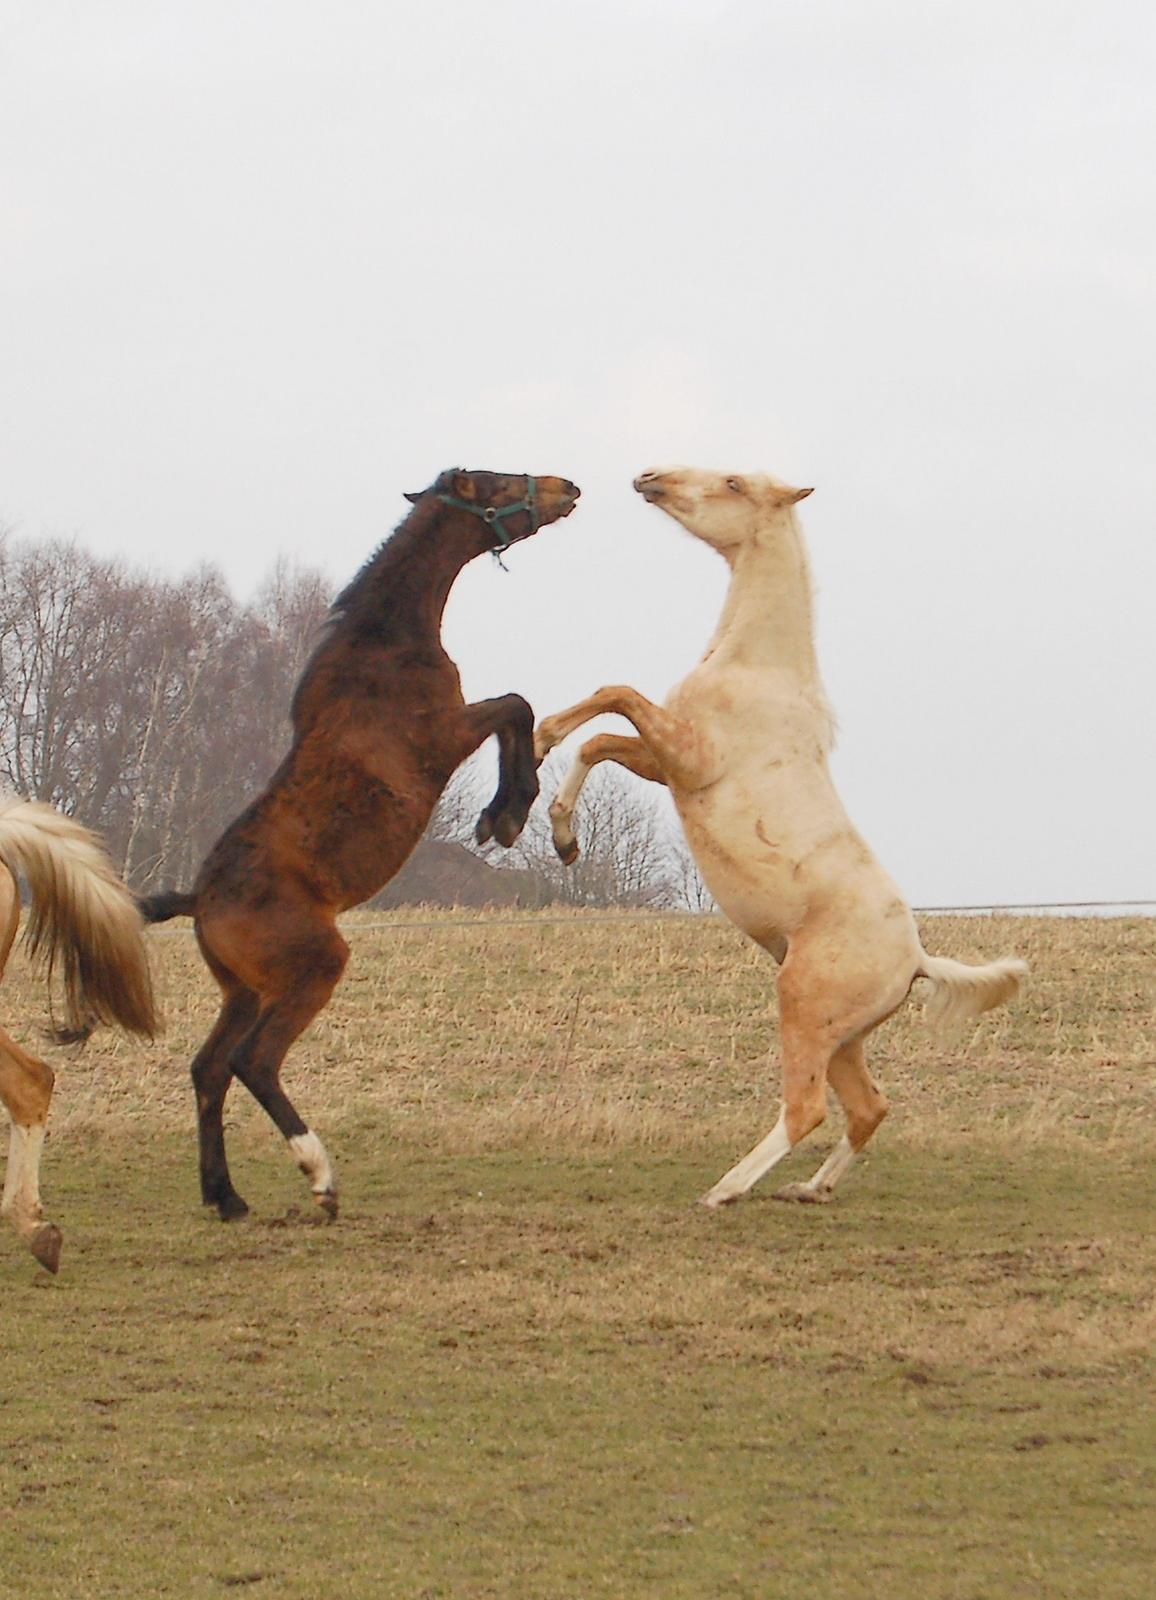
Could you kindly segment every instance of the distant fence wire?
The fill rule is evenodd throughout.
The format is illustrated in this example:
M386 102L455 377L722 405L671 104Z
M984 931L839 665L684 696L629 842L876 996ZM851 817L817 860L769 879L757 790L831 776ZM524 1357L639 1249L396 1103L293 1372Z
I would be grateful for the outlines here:
M400 931L442 928L489 928L499 926L571 926L599 923L726 922L721 913L623 911L618 913L580 914L564 917L539 915L531 911L516 917L450 917L423 919L383 919L339 924L354 932L388 929ZM1110 911L1149 908L1156 913L1156 898L1151 899L1061 902L1044 902L912 907L916 915L980 915L984 914L1074 911ZM156 929L158 936L193 932L191 925Z

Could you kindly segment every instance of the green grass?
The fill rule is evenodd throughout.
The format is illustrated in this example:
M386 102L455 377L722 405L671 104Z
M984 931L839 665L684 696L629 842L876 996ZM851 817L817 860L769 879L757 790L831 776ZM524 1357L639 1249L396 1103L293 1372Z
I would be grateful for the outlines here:
M523 973L519 1017L510 1019L493 944L390 949L385 990L368 955L289 1075L331 1146L343 1180L343 1218L324 1224L269 1125L240 1098L230 1105L233 1172L255 1215L227 1228L200 1210L185 1076L110 1035L62 1072L44 1188L67 1241L59 1279L40 1273L9 1230L0 1236L0 1592L25 1599L226 1595L585 1600L589 1597L959 1600L1143 1600L1156 1560L1154 1213L1144 928L1087 929L1081 960L1075 931L1028 926L1037 988L951 1054L905 1023L877 1047L897 1110L831 1207L780 1207L766 1190L722 1214L691 1203L763 1129L770 1100L745 1047L710 1055L710 1043L761 1021L747 1015L762 975L726 942L707 976L660 932L583 930ZM164 950L176 1057L208 1020L209 988L172 941ZM404 1039L396 1069L370 1074L370 1044ZM809 1174L829 1141L828 1130L783 1171ZM598 994L598 1018L569 1023L576 991ZM512 1027L519 1047L511 1062L493 1040ZM623 971L621 939L630 937L640 958ZM580 1116L581 1094L602 1104L598 1118Z

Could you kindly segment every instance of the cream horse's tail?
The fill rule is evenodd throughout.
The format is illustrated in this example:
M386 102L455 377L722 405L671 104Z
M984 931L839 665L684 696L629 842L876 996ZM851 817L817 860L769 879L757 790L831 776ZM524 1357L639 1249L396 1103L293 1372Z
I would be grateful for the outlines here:
M0 860L14 872L24 873L32 903L24 941L33 955L43 957L50 975L59 964L64 986L66 1023L60 1038L85 1038L96 1022L115 1023L130 1031L152 1037L157 1029L157 1017L139 910L96 838L84 827L46 805L3 794L0 798Z
M927 1015L936 1027L949 1028L1002 1004L1014 997L1029 969L1024 961L1010 958L979 966L972 966L947 958L931 957L924 952L917 974L930 980L933 990L927 1006Z

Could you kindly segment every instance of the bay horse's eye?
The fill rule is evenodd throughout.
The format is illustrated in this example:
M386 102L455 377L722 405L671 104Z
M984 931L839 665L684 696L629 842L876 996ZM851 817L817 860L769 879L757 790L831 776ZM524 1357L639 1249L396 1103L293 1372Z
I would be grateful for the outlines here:
M743 493L743 488L742 480L736 477L728 477L726 480L726 486L735 493Z

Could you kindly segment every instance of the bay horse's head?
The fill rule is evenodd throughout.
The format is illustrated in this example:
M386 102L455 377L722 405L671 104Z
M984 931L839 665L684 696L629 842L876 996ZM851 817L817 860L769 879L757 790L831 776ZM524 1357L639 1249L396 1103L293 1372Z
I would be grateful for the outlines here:
M681 466L648 470L637 475L632 486L650 503L659 507L697 537L731 559L744 546L755 542L797 503L813 492L811 488L794 488L767 474L729 474L705 469Z
M432 499L455 514L464 533L477 539L477 554L487 550L498 553L537 532L539 528L570 514L581 491L567 479L551 476L543 477L454 468L442 472L430 489L405 497L416 505Z

